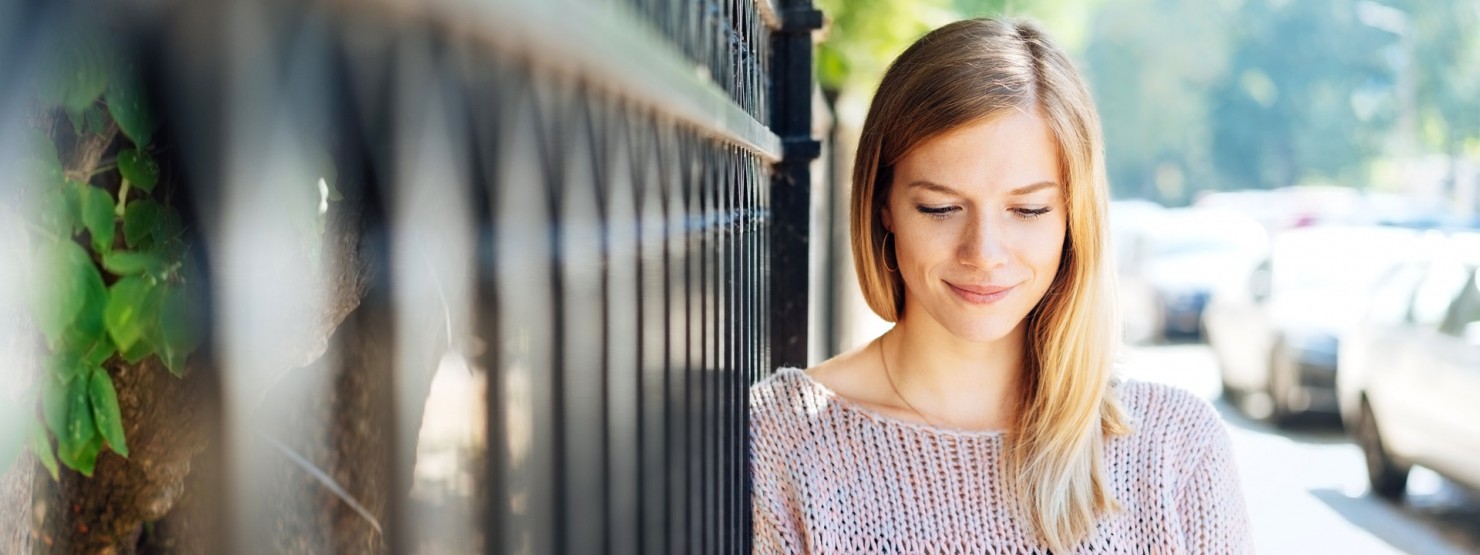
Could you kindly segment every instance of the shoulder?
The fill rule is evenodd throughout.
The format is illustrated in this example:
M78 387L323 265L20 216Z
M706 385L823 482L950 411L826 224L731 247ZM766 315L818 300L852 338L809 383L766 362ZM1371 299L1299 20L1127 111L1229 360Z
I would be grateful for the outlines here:
M1140 445L1153 445L1178 452L1181 458L1195 459L1214 442L1227 441L1227 431L1220 415L1210 402L1182 388L1165 384L1136 380L1122 380L1115 388L1117 397L1133 428L1129 439Z
M801 415L814 414L827 405L829 392L818 386L803 369L792 367L779 367L768 376L750 386L748 404L752 423L760 422L785 421Z
M750 387L750 410L753 416L784 418L789 415L814 417L840 397L865 404L874 403L877 395L872 383L868 379L869 361L864 357L866 346L840 354L806 369L786 366L778 367L768 376Z
M772 374L749 387L749 438L753 456L761 458L786 458L786 454L810 447L805 437L811 421L826 410L829 403L826 391L816 385L801 369L792 367L779 367Z

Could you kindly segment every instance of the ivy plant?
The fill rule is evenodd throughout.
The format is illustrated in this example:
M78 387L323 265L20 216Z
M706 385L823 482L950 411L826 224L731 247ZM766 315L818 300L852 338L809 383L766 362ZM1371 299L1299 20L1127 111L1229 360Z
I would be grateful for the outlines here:
M29 312L47 347L45 365L21 411L28 431L0 441L0 470L10 467L18 450L28 447L55 480L61 464L90 477L104 448L127 458L129 449L115 384L106 367L120 360L132 365L155 356L172 375L183 376L188 358L201 341L192 287L196 284L178 212L153 196L162 179L153 138L159 123L147 104L139 68L115 58L100 34L81 34L48 46L50 69L35 82L35 99L47 113L64 114L71 125L52 130L33 130L26 151L32 178L21 193L37 207L26 218L34 256L31 266L41 290L29 295ZM65 167L58 156L58 144L74 144L112 131L115 125L121 136L108 148L115 156L93 168Z

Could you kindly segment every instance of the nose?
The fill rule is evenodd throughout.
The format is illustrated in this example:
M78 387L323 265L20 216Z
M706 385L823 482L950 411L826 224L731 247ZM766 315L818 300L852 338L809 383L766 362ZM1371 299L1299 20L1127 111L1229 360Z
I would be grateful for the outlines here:
M1004 264L1008 258L1008 247L1010 238L1006 235L1008 231L1003 218L987 214L972 214L970 222L964 231L958 251L958 258L963 265L984 269L990 269Z

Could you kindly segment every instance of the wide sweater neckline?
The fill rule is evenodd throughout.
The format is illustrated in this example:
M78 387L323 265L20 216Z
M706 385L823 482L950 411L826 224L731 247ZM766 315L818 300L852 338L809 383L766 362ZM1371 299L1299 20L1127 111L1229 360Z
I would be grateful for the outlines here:
M1002 440L1006 430L971 430L941 427L907 420L885 414L843 396L817 380L800 368L785 366L778 368L770 379L777 380L798 380L806 390L818 396L824 406L824 411L829 406L848 414L863 418L883 428L900 430L928 436L947 437L964 440L983 440L994 442Z
M1019 555L1042 554L1048 550L1015 493L1017 474L1005 466L1003 432L943 429L886 415L841 396L798 368L780 368L750 388L750 456L754 553L768 555L990 553ZM1134 431L1107 440L1098 454L1103 464L1103 482L1122 509L1099 515L1093 527L1069 553L1243 554L1253 550L1229 434L1215 409L1207 401L1181 389L1157 383L1112 379L1111 386Z

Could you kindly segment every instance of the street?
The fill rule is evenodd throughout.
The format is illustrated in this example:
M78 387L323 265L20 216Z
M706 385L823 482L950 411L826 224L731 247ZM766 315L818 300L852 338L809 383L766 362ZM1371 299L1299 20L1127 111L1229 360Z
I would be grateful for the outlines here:
M1122 361L1127 377L1178 385L1212 401L1228 422L1255 535L1255 547L1260 554L1414 554L1435 555L1480 553L1480 495L1457 485L1422 467L1415 467L1409 481L1407 497L1400 506L1368 494L1362 452L1344 435L1335 419L1311 421L1290 432L1247 417L1220 398L1221 389L1215 357L1206 345L1189 343L1130 347Z

